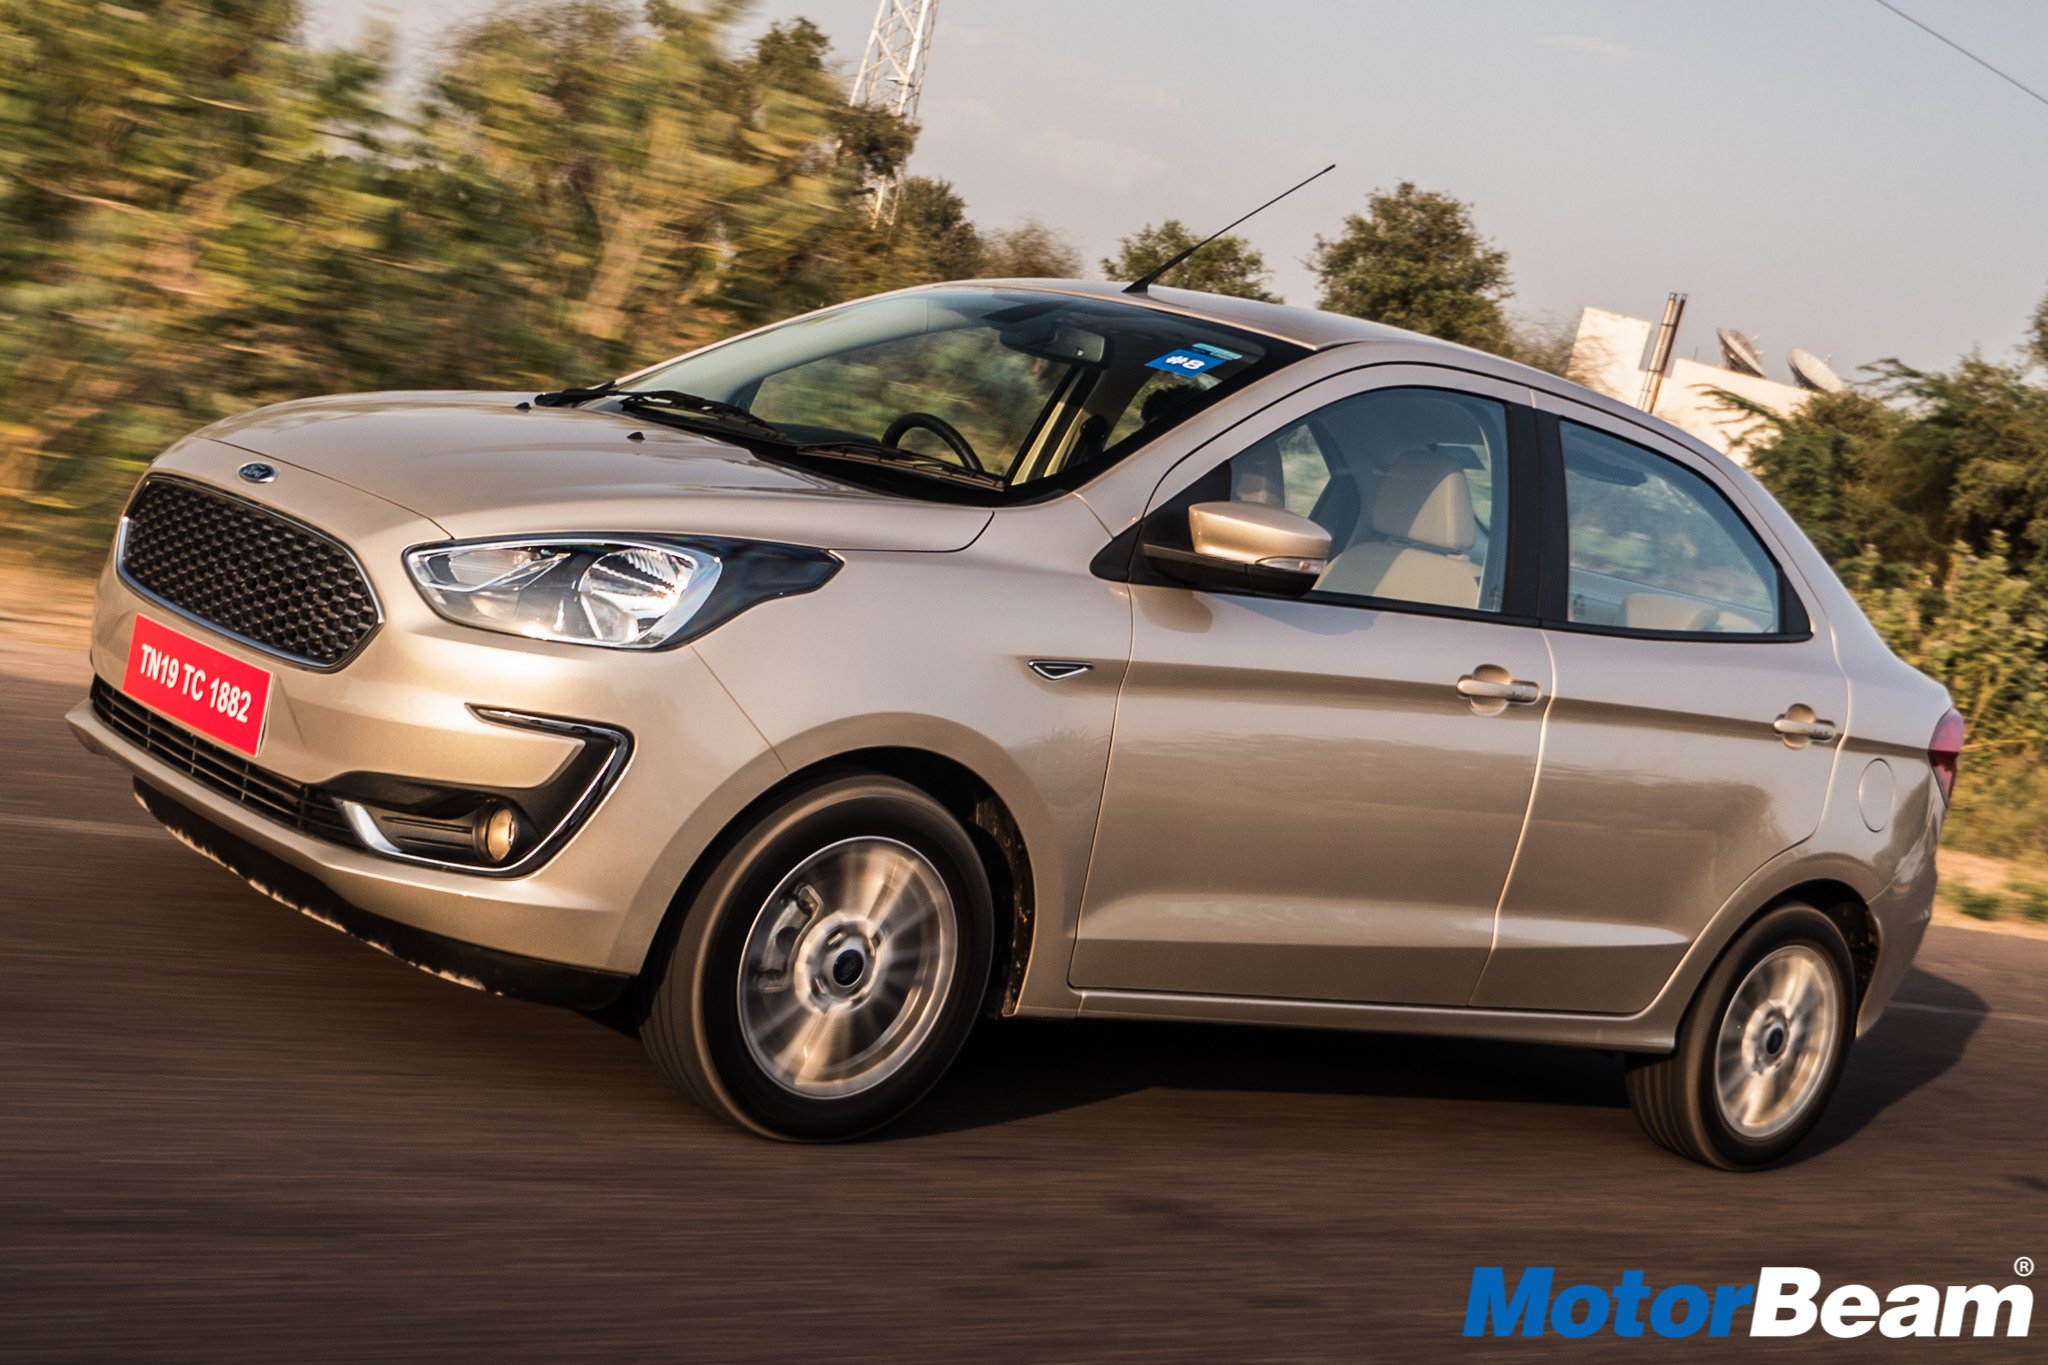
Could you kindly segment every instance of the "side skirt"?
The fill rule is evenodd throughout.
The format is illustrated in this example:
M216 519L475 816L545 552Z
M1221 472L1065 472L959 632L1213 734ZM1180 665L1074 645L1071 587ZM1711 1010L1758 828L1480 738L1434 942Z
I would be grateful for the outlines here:
M1651 1012L1630 1016L1599 1015L1180 994L1091 989L1080 992L1079 1017L1254 1024L1323 1029L1480 1038L1630 1052L1666 1053L1675 1046L1676 1021L1653 1018Z

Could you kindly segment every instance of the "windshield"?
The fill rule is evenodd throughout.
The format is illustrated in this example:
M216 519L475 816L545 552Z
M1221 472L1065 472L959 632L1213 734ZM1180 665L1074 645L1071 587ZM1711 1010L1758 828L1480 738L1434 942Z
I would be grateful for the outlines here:
M1224 395L1306 353L1302 348L1212 323L1114 300L1070 298L1024 290L951 287L864 300L755 333L630 377L610 397L663 392L734 406L778 429L798 449L824 455L857 451L871 464L893 464L933 479L961 469L998 494L1078 483Z

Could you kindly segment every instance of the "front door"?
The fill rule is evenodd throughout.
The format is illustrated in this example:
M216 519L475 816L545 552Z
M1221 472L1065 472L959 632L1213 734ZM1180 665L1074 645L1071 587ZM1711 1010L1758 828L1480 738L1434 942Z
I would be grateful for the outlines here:
M1552 673L1543 633L1524 615L1520 565L1533 547L1515 541L1513 507L1528 506L1519 440L1526 389L1413 366L1369 370L1323 382L1271 410L1228 454L1199 452L1170 474L1153 501L1161 516L1217 497L1272 503L1314 518L1332 533L1331 565L1313 595L1297 600L1134 582L1135 655L1119 703L1107 784L1069 979L1079 988L1385 1003L1466 1004L1488 956L1497 907L1528 809Z

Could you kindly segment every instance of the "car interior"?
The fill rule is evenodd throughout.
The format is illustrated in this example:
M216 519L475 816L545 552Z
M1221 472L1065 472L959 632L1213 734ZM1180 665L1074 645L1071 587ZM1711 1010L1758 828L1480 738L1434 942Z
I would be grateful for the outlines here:
M1498 607L1504 563L1490 553L1493 472L1501 449L1500 427L1491 432L1472 407L1491 408L1491 403L1424 390L1388 390L1345 400L1257 443L1232 461L1232 500L1267 503L1306 515L1331 533L1332 553L1317 590L1469 609ZM1483 517L1474 495L1475 482L1485 494Z
M1647 452L1572 422L1563 425L1570 550L1568 598L1571 621L1655 633L1759 634L1776 629L1774 568L1718 496L1695 477Z
M1332 553L1315 591L1464 609L1499 610L1506 556L1492 554L1495 508L1505 503L1505 486L1494 483L1505 448L1505 412L1494 400L1437 389L1384 389L1339 401L1258 441L1228 463L1226 493L1221 469L1181 499L1257 502L1306 516L1330 532ZM1572 497L1569 609L1572 621L1658 634L1761 633L1775 629L1772 595L1736 533L1720 523L1719 508L1661 469L1659 458L1613 441L1614 451L1587 449L1587 435L1574 431L1567 440L1567 481ZM1646 577L1627 568L1654 543L1661 546Z

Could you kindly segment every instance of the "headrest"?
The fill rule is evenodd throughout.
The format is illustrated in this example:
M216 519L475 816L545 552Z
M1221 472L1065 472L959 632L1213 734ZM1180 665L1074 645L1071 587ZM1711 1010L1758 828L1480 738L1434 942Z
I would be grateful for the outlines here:
M1368 454L1369 465L1379 471L1387 470L1402 453L1451 445L1466 445L1484 449L1491 444L1473 412L1458 401L1440 393L1410 389L1395 389L1368 394L1359 410L1358 443Z
M1375 533L1445 553L1458 554L1470 549L1476 540L1477 526L1471 503L1469 488L1457 459L1435 450L1414 450L1397 457L1383 477L1372 507L1372 525Z

